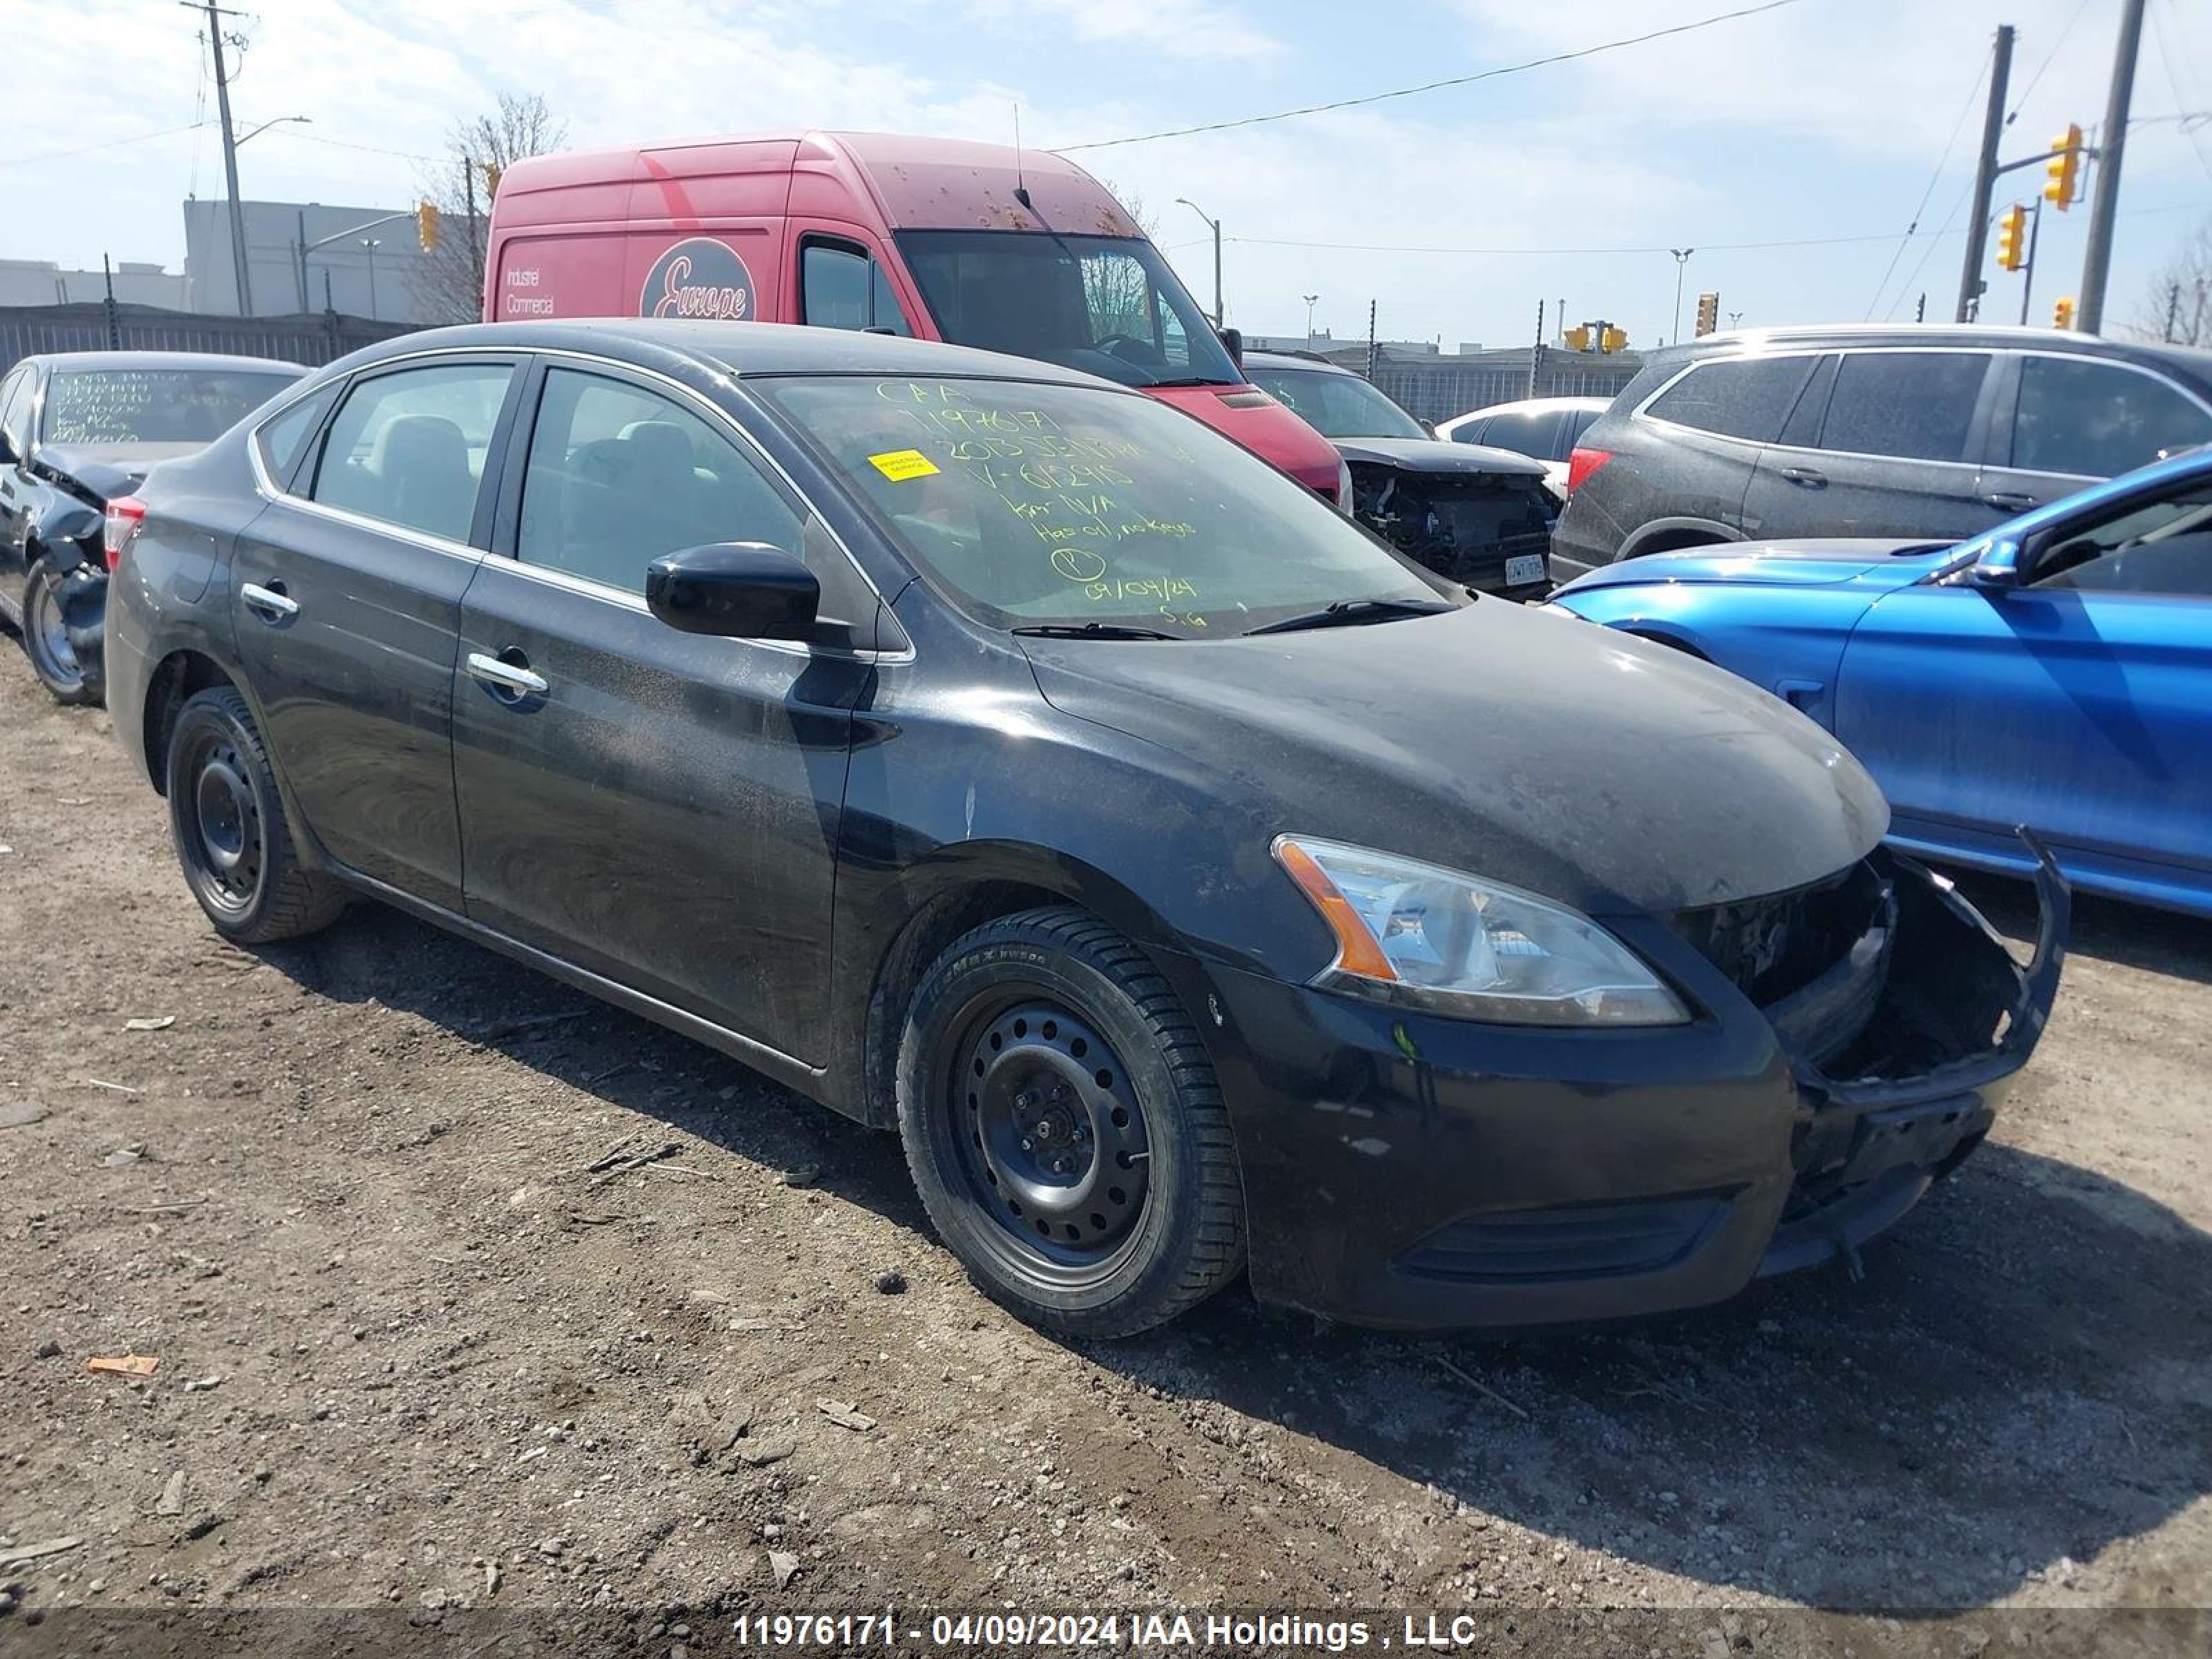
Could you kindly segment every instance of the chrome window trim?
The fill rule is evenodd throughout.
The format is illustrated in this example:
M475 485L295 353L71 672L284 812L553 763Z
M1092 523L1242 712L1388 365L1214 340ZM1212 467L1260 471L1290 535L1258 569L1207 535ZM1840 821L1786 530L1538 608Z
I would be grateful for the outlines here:
M515 356L518 372L532 356L587 365L658 382L696 407L711 425L733 436L743 453L757 459L821 526L832 544L889 616L892 607L845 541L788 471L714 403L680 380L653 368L568 347L480 346L427 348L362 366L377 370L447 357ZM272 503L279 501L483 564L495 557L488 550L461 544L336 507L278 489L268 476L260 454L259 431L290 408L290 398L251 430L247 448L258 492ZM642 595L507 556L498 563L555 586L649 615ZM896 666L915 660L912 644L896 651L810 646L801 642L728 636L743 644L793 655L824 654ZM717 379L732 379L717 369Z

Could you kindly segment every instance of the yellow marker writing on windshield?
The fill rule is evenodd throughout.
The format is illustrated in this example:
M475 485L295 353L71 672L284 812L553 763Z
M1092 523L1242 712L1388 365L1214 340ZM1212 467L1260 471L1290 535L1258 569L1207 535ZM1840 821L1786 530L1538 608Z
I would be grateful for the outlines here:
M888 479L896 481L935 475L941 470L917 449L908 449L872 455L868 458L870 463Z

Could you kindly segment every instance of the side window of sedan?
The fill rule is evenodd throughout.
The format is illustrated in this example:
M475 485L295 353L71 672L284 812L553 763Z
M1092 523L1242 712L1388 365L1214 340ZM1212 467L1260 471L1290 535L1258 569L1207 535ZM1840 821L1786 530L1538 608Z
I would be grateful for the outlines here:
M426 365L357 380L331 422L309 495L319 503L459 544L469 542L486 457L514 371L507 363Z
M665 554L701 544L758 541L802 555L801 515L731 440L678 402L635 385L574 369L549 370L528 448L515 554L520 562L641 595L648 566Z
M2132 369L2087 359L2030 355L2022 359L2011 460L2014 468L2097 477L2113 477L2152 461L2161 452L2212 441L2212 416L2165 380Z
M18 370L0 386L0 433L3 433L12 451L20 459L27 450L28 424L27 416L36 372L28 367Z
M2094 521L2063 526L2033 550L2028 583L2035 589L2212 599L2212 478L2193 478L2151 501L2130 503Z

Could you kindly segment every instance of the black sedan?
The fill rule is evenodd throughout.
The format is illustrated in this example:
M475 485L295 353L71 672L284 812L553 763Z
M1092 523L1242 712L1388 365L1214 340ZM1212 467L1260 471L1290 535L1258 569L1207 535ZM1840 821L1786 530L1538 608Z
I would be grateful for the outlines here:
M1041 1326L1096 1336L1152 1327L1249 1270L1261 1297L1402 1326L1519 1323L1675 1308L1729 1296L1755 1274L1856 1251L1974 1146L2042 1029L2059 969L2064 888L2051 877L2039 960L2024 972L1948 886L1879 849L1887 810L1867 775L1809 720L1702 662L1559 615L1480 599L1400 557L1236 445L1144 397L1044 364L906 339L760 325L640 320L441 329L360 352L149 484L110 598L111 694L118 738L165 795L186 884L222 934L247 945L313 932L363 896L398 906L717 1047L855 1119L900 1132L928 1214L981 1286Z
M1425 567L1470 588L1522 600L1542 598L1549 590L1545 557L1558 514L1542 463L1510 450L1440 441L1366 380L1316 356L1251 351L1242 359L1248 377L1332 441L1346 465L1352 489L1348 507L1356 519Z
M101 627L106 580L102 516L109 501L130 495L157 462L193 453L307 372L302 365L252 358L176 352L89 352L27 356L0 380L0 614L19 629L33 671L52 695L64 703L99 702L102 693Z

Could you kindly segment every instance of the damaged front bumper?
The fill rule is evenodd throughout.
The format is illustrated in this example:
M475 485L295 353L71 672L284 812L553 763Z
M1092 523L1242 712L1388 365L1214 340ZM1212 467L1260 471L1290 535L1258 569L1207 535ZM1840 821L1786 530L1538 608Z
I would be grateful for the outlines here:
M2042 921L2034 960L2025 969L1948 882L1906 860L1875 856L1881 902L1832 969L1768 1005L1753 1000L1664 918L1607 918L1607 924L1688 992L1708 1016L1675 1028L1574 1031L1494 1026L1418 1015L1185 957L1162 963L1203 1022L1232 1120L1244 1176L1251 1282L1260 1297L1356 1322L1405 1328L1524 1326L1646 1315L1723 1300L1757 1277L1855 1255L1980 1143L2008 1082L2033 1054L2056 994L2070 914L2067 885L2039 846Z

